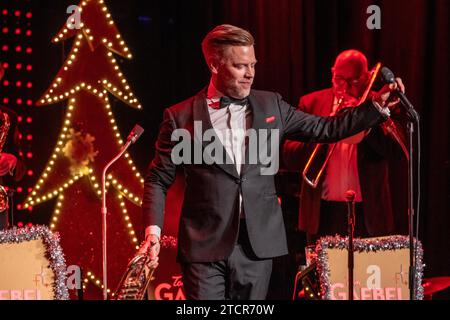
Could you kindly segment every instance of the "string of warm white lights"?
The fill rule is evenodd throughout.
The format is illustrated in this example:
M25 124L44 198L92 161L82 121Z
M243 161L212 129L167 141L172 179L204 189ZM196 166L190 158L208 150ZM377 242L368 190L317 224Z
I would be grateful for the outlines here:
M64 197L63 192L84 176L80 174L72 177L53 190L39 197L37 195L38 191L33 191L25 203L25 208L50 200L55 197L59 197L51 220L50 227L53 231L56 227L63 202ZM70 127L72 115L75 110L76 100L72 98L69 105L61 135L57 143L57 147L52 155L44 172L35 187L35 190L39 190L46 181L58 157L63 156L62 147L67 139L67 133ZM107 188L112 184L120 193L119 197L123 215L130 235L132 243L137 243L137 238L135 236L135 232L131 223L125 207L125 202L122 200L124 196L136 205L141 206L141 198L126 189L121 182L111 174L107 175ZM89 180L93 189L100 198L101 196L101 189L93 169L89 167ZM142 185L144 181L141 176L128 153L124 156L129 160L127 162L131 169ZM117 144L122 145L123 141L120 137L115 121L109 121L117 139ZM110 120L114 120L107 97L104 99L106 110Z
M106 93L105 89L119 99L133 107L140 109L142 108L138 101L131 90L118 65L111 52L108 52L106 56L111 57L109 60L113 67L124 89L122 90L106 79L104 79L99 83L87 84L83 82L74 85L58 95L54 94L55 90L64 85L62 78L58 77L49 90L40 101L40 105L55 103L61 100L67 99L70 96L83 89L88 91L100 98L106 99ZM63 67L64 71L68 71L76 57L76 53L78 52L78 48L81 44L81 41L75 41L75 47L70 54L65 66ZM84 37L80 34L77 36L80 40Z
M120 85L123 85L123 90L116 86L107 79L103 79L100 85L105 89L118 98L122 100L131 106L140 109L142 108L131 91L129 86L120 69L113 55L113 52L126 58L131 59L132 55L121 36L117 31L114 26L114 22L107 8L102 0L97 1L100 7L109 28L114 28L108 31L114 30L115 36L108 40L105 36L100 36L101 44L108 50L107 55L112 66L120 80ZM87 27L84 21L80 23L80 31L76 36L76 40L62 70L67 71L74 65L82 45L84 45L83 38L84 38L93 51L96 46L94 43L99 42L95 38L91 29ZM58 77L50 90L40 102L40 104L51 103L67 98L72 93L76 90L80 90L82 84L78 84L64 92L57 95L53 94L58 87L63 85L61 77ZM75 31L64 26L57 35L53 38L53 42L56 43L69 37ZM96 0L87 0L82 2L79 8L80 14L89 3L92 3ZM105 94L99 85L96 83L90 85L100 92L99 96ZM96 17L95 20L101 20Z
M100 278L97 278L93 272L88 270L87 275L83 280L83 289L86 289L86 285L90 282L99 288L103 289L104 287ZM112 291L108 288L107 290L108 294ZM114 296L114 292L112 295Z

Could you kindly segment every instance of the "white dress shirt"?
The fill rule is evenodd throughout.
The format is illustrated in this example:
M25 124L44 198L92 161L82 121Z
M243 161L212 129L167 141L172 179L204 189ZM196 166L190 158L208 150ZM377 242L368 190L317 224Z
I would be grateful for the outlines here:
M341 141L336 143L334 150L328 162L322 186L322 194L321 198L328 201L336 201L345 202L346 200L345 195L347 190L351 190L355 191L355 202L362 202L362 197L357 162L357 144L346 143ZM332 114L334 114L338 106L338 102L335 97L333 104Z
M212 126L225 149L228 155L233 161L240 176L242 165L245 160L245 141L246 131L251 125L251 109L248 104L244 106L232 103L228 106L224 108L220 108L220 98L225 95L218 90L217 90L211 80L207 94L207 100L208 110ZM239 207L240 217L243 218L244 214L242 206L242 193L239 196Z
M321 198L328 201L334 201L345 202L346 200L345 194L349 190L355 191L355 202L363 202L363 197L361 191L357 160L358 158L358 150L357 145L369 131L366 131L336 143L335 148L328 162L322 186L322 191ZM387 116L391 115L388 107L383 108L377 103L373 101L377 109ZM335 114L338 104L338 100L335 96L333 104L332 114Z

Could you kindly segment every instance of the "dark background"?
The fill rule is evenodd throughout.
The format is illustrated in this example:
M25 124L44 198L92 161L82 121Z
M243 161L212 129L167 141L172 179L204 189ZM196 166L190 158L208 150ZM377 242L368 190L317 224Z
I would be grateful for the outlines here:
M144 107L144 111L136 111L118 102L112 105L123 137L138 122L147 130L130 151L142 174L153 154L156 136L163 109L196 93L208 83L209 75L201 53L200 43L206 33L218 24L229 23L248 29L255 37L258 62L254 88L280 92L287 101L294 105L303 94L330 86L330 69L337 54L345 49L354 48L366 53L371 68L378 60L391 68L405 82L408 96L421 115L422 166L421 183L420 239L425 249L426 277L450 276L450 219L449 128L449 38L450 1L444 0L338 0L227 0L219 1L127 0L105 1L123 37L135 58L130 61L118 58L119 63L132 88ZM33 9L33 53L34 101L45 90L59 69L71 45L71 41L53 46L50 40L67 20L66 7L77 2L62 0L48 1L30 1ZM63 103L29 111L34 117L33 127L34 135L33 148L36 154L32 164L36 179L44 167L54 147L65 110ZM407 214L403 209L406 202L406 179L405 166L398 163L392 177L396 201L398 233L407 233ZM294 238L291 244L301 243L302 235L295 232L296 203L288 198L284 205L288 223ZM380 6L382 19L381 30L370 30L366 27L367 7L373 4ZM48 223L53 203L37 207L30 216L17 216L35 223ZM435 296L449 298L448 290Z

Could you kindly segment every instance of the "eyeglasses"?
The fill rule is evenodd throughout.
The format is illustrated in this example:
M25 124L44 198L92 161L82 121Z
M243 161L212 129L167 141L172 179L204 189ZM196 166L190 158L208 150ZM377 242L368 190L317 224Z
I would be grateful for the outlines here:
M356 79L354 78L346 78L339 76L333 76L333 81L336 85L341 86L348 84L348 86L357 86L361 84L365 81L366 81L366 77L364 76L361 77Z

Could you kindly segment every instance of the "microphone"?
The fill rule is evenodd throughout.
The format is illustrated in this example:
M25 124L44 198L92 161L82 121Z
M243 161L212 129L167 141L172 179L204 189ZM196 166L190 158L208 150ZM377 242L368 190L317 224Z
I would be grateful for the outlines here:
M130 144L134 144L137 140L142 134L144 131L144 129L140 126L137 124L136 124L130 133L127 138L127 143L129 140Z
M345 197L348 203L349 202L353 202L355 198L356 194L357 193L353 190L350 189L345 192Z
M403 92L398 88L395 90L395 94L397 95L409 116L416 122L420 121L419 120L419 115L414 108L414 107ZM395 77L393 73L390 69L386 67L382 67L381 72L381 74L383 81L389 84L395 83Z
M123 146L118 154L103 168L102 177L102 206L101 210L102 218L102 260L103 282L103 297L106 301L108 296L107 289L107 225L107 213L108 213L106 205L106 173L109 167L122 156L130 145L136 142L136 141L141 135L145 131L142 127L136 124L130 133L127 138L127 142Z

